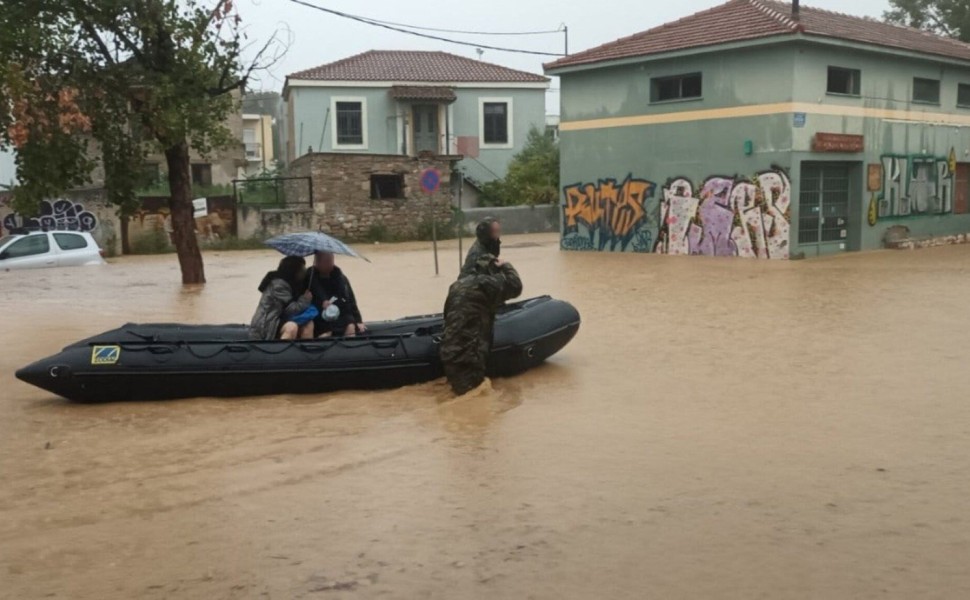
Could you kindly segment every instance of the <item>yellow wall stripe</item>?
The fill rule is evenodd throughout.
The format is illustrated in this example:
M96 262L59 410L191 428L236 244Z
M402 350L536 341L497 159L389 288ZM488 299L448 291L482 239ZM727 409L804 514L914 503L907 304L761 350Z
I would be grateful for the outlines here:
M806 103L775 103L769 104L655 114L572 121L565 121L560 124L560 131L576 131L677 123L798 113L804 113L812 115L841 116L906 121L944 125L961 125L970 126L970 112L966 115L961 115L920 111L883 109L849 106Z

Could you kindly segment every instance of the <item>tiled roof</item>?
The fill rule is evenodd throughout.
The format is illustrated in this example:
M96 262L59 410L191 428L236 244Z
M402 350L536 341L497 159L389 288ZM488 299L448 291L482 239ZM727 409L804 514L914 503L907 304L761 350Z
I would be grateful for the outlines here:
M332 81L368 81L470 83L543 83L549 80L544 76L467 58L440 51L400 51L373 50L289 75L288 79Z
M970 61L970 45L913 28L894 25L871 19L802 6L798 21L791 16L791 4L766 0L731 0L726 3L688 17L545 64L547 70L595 63L776 36L802 34L806 36L826 37L927 54Z
M402 86L396 85L391 87L390 94L392 98L403 100L419 100L440 101L449 103L454 102L457 98L455 91L451 88L443 86Z

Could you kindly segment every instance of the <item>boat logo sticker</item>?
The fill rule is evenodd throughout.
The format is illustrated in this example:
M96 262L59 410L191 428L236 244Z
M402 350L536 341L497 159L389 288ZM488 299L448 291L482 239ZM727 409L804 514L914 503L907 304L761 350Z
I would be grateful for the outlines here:
M119 361L121 349L120 346L94 346L92 350L91 365L114 365Z

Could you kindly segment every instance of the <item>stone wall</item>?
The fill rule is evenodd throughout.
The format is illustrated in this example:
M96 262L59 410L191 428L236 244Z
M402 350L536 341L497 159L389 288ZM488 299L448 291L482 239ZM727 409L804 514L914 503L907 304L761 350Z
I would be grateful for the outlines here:
M499 207L487 207L466 209L462 211L465 232L474 234L477 223L487 217L494 217L501 221L503 234L517 234L558 232L560 228L560 211L558 205L549 204L547 205Z
M281 234L310 231L315 230L315 216L312 210L308 208L286 208L282 209L257 207L238 205L236 220L238 228L238 237L242 239L249 239L254 238L264 240Z
M912 250L949 245L956 245L970 243L970 234L956 234L923 238L905 238L886 242L887 249L904 250Z
M369 239L379 235L392 238L407 239L416 237L421 223L430 223L432 216L441 224L452 219L450 191L452 165L461 157L441 156L410 157L395 155L328 153L314 153L303 156L291 163L289 175L296 177L311 177L313 185L313 202L314 228L350 241ZM401 197L393 199L372 199L370 178L375 175L402 176L403 182ZM426 168L436 168L441 174L440 190L431 196L421 190L420 175Z

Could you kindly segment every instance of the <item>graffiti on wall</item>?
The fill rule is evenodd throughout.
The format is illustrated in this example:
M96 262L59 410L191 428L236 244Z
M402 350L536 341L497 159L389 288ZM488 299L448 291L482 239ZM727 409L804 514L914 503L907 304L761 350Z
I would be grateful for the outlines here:
M878 201L878 217L900 217L950 213L952 208L954 190L955 152L951 150L950 157L936 157L921 155L886 155L882 157L883 184Z
M650 252L652 237L647 201L653 195L656 185L649 181L635 178L631 175L621 182L614 179L604 179L595 184L577 184L564 187L565 203L563 210L563 232L562 245L564 249Z
M50 230L78 231L87 232L95 230L98 226L98 220L94 213L85 209L82 203L66 199L59 199L50 201L44 200L40 204L38 217L25 217L16 213L11 213L5 216L2 224L4 229L8 231L20 227L35 227Z
M661 254L684 255L731 256L765 259L789 259L791 184L786 172L778 167L758 174L754 178L713 176L706 179L697 190L687 178L673 178L664 187L660 205L661 223L655 250Z

